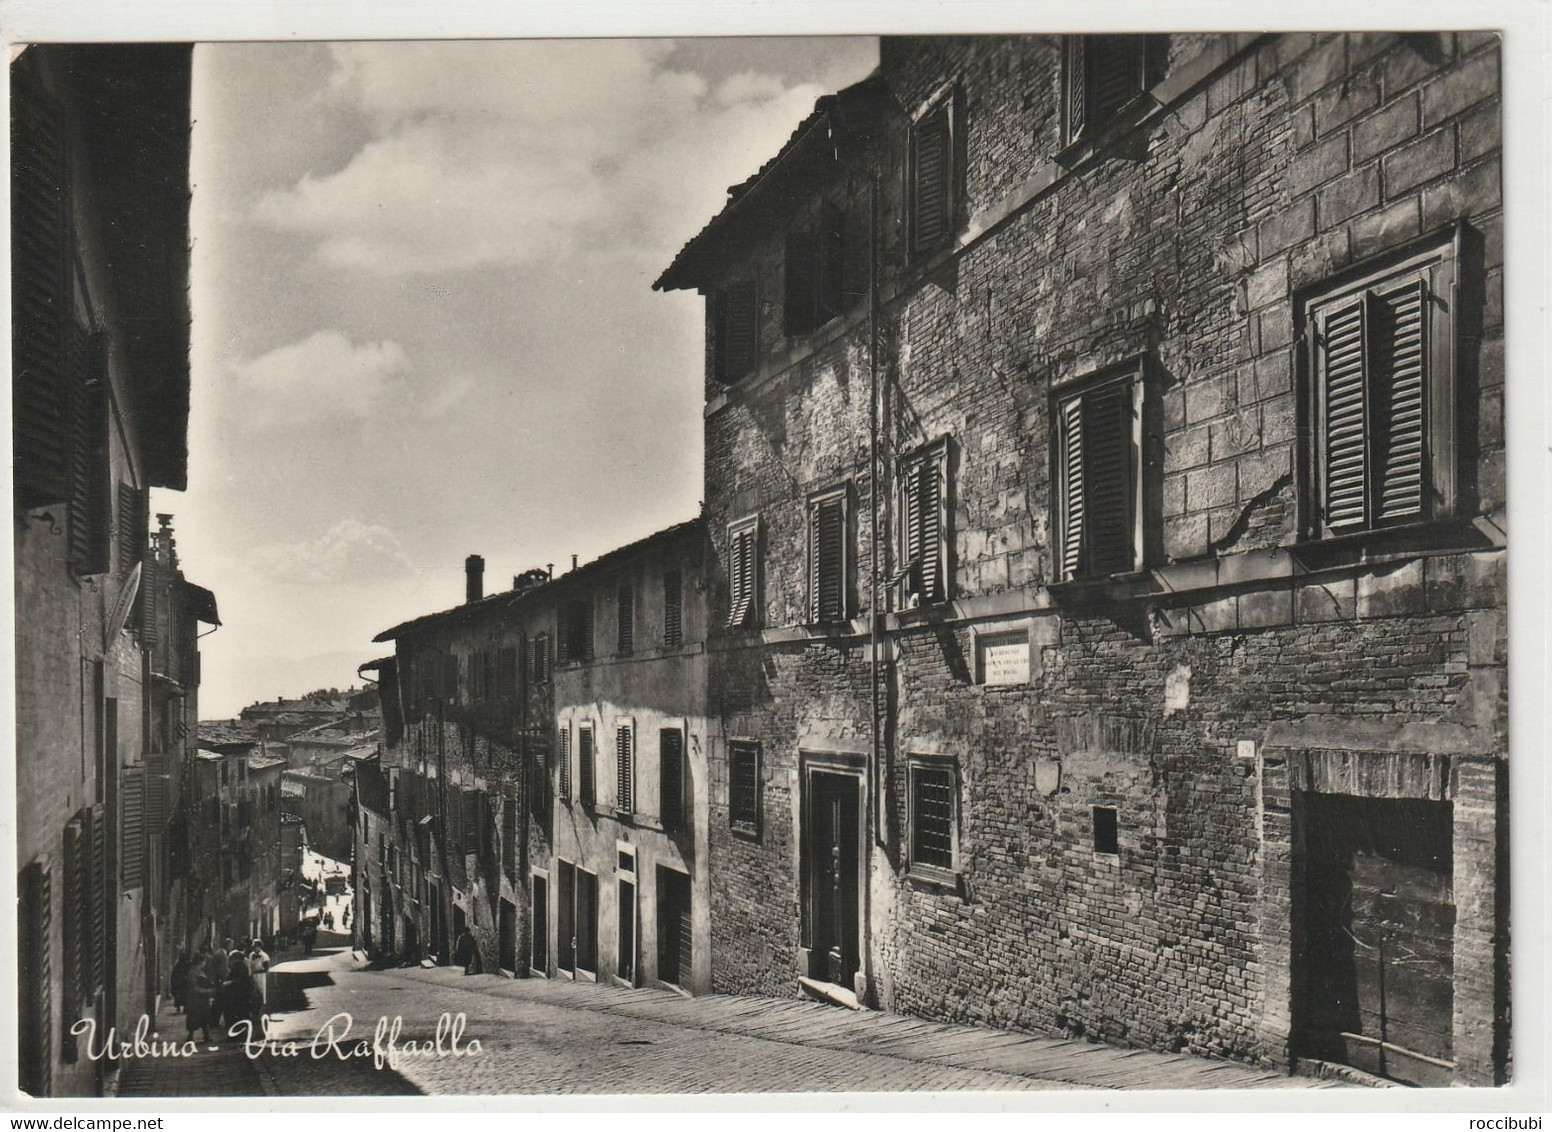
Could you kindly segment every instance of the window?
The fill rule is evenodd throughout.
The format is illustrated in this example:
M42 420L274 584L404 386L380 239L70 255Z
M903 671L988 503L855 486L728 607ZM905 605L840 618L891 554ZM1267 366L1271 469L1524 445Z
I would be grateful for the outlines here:
M109 472L110 396L108 387L106 334L90 332L72 323L68 338L70 371L74 375L69 386L69 420L72 442L69 465L68 538L72 569L79 575L94 575L108 572L113 501Z
M808 586L810 623L821 623L845 620L849 614L849 584L851 561L848 532L848 494L846 486L812 497L809 502Z
M910 862L913 872L937 878L942 874L957 872L957 790L955 769L952 763L945 760L911 760L908 767L909 783L909 828Z
M593 657L592 603L585 599L573 599L566 602L562 619L560 642L563 661L574 662L590 661Z
M678 728L660 729L659 751L660 800L659 804L660 818L665 829L671 832L681 831L685 827L686 799L686 788L684 758L684 733Z
M957 229L958 193L956 91L951 88L942 93L911 125L908 140L908 237L910 254L917 257L927 255L946 245Z
M543 685L548 679L549 638L547 633L538 633L531 643L530 668L532 682L537 685Z
M758 363L758 310L755 284L751 281L734 281L725 285L712 296L712 316L714 331L714 376L721 382L731 384L752 373Z
M634 738L633 727L627 724L618 726L616 733L616 810L628 813L634 811Z
M690 878L687 874L659 865L656 872L657 894L657 978L663 982L680 986L688 985L693 969L693 922Z
M633 651L634 635L634 606L632 589L628 585L619 587L617 591L617 651L621 654L628 654Z
M1114 854L1119 853L1118 836L1118 812L1114 807L1094 806L1092 809L1093 845L1095 853Z
M1313 476L1317 534L1335 535L1421 520L1451 512L1455 503L1452 354L1455 268L1453 248L1433 252L1382 275L1373 275L1316 297L1305 308L1305 329L1313 372Z
M519 652L518 648L501 648L497 654L496 675L497 687L495 692L496 698L503 700L513 699L518 695L519 675L519 667L518 662Z
M752 627L758 624L758 518L752 517L729 526L729 579L730 601L729 627Z
M845 302L843 289L845 268L845 216L841 209L826 202L812 224L787 235L784 260L784 332L789 337L812 333L843 312Z
M679 571L670 571L663 575L664 624L664 646L671 648L680 646L682 642L682 579Z
M948 447L946 438L902 458L898 471L899 484L897 553L902 567L902 606L909 609L947 599L949 490L948 473Z
M118 571L121 575L128 575L142 560L148 543L148 493L127 483L121 482L117 486L117 503L118 511L116 523Z
M569 803L572 799L572 781L571 734L569 724L560 726L558 733L558 755L559 791L561 800Z
M759 812L760 749L758 742L735 740L729 743L729 804L730 824L733 830L752 836L759 835Z
M596 805L596 800L594 731L591 724L582 724L578 726L577 751L579 767L579 800L587 806Z
M1141 493L1138 451L1141 439L1141 411L1143 387L1140 360L1072 392L1058 392L1054 400L1055 440L1051 448L1055 456L1054 481L1056 488L1057 575L1061 581L1123 573L1139 569Z
M1063 97L1065 117L1065 143L1071 144L1090 138L1118 112L1144 90L1147 85L1148 47L1147 37L1139 35L1073 36L1064 38Z
M634 985L636 976L636 888L634 880L619 876L617 880L617 959L616 974L619 980L629 985Z

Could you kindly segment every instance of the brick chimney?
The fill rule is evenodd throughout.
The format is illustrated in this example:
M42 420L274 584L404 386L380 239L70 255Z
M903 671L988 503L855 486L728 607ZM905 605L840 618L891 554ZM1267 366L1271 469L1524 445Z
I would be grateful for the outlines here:
M483 596L483 581L484 559L478 555L471 555L466 558L466 602L470 603L480 601Z

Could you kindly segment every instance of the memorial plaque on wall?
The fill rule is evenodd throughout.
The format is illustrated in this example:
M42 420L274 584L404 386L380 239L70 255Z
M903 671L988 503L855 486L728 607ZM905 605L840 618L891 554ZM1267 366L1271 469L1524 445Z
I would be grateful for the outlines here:
M1008 686L1028 683L1030 676L1030 644L1027 629L1014 632L984 636L977 639L978 665L982 684L989 686Z

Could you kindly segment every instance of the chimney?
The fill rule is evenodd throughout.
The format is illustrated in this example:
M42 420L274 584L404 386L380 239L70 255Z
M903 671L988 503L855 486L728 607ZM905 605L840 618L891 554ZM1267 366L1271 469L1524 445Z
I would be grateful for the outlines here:
M466 558L466 602L472 603L481 600L483 595L483 579L484 559L478 555L471 555Z
M574 571L578 568L578 554L571 554L571 570Z

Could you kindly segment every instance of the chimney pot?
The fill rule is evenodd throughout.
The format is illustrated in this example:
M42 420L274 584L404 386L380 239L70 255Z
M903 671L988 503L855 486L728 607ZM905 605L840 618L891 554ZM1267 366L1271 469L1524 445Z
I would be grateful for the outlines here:
M484 559L478 555L471 555L466 558L466 601L471 603L481 600L483 595L483 581Z
M578 567L578 554L571 554L571 568L574 572Z

